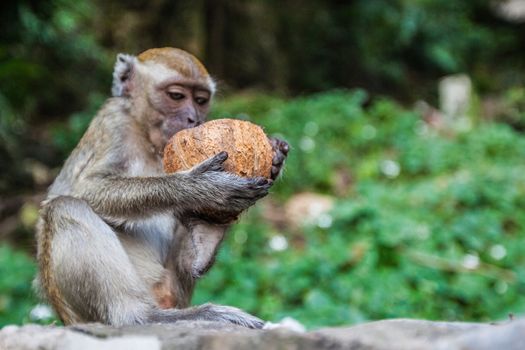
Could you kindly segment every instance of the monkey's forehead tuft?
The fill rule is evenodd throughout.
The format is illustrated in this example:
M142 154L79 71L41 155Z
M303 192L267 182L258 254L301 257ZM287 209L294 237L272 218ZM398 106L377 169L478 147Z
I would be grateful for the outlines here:
M188 77L196 77L194 76L208 77L209 73L201 62L193 55L181 49L169 47L165 47L161 48L155 48L147 50L138 55L137 57L139 61L144 63L148 61L162 64L177 71L182 75Z

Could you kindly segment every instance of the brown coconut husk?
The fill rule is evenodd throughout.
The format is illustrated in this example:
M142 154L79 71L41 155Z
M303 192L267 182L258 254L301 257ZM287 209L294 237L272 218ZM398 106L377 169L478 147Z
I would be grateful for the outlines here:
M232 119L217 119L197 127L183 130L174 135L168 143L164 151L163 165L166 172L171 173L183 170L187 170L222 151L226 151L229 155L224 164L225 170L243 177L255 177L260 176L270 178L271 172L273 153L272 147L266 135L261 127L250 122Z

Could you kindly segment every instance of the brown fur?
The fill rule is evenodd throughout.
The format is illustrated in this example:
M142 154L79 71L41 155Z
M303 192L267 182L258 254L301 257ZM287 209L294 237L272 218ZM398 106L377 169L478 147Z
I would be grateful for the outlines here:
M51 236L52 232L49 227L49 220L46 220L47 224L43 224L40 232L42 244L42 248L37 257L41 268L40 281L48 299L54 307L55 310L59 318L66 324L71 323L71 320L67 317L66 308L64 304L64 299L60 291L57 286L56 282L52 273L51 274L52 269L51 256L52 256L51 247L52 238Z
M144 63L149 61L162 64L169 68L178 72L183 76L187 78L199 79L206 79L209 77L209 73L201 62L194 56L183 50L169 47L162 48L157 48L146 50L137 56L138 60Z

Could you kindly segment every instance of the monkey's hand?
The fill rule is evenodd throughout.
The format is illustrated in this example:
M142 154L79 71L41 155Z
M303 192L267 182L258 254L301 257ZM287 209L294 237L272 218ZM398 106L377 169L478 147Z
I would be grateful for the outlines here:
M192 199L187 202L183 208L182 216L187 218L190 217L199 218L211 223L224 224L234 221L240 213L254 204L258 200L268 194L268 191L273 181L264 177L244 178L224 171L224 162L228 157L227 152L221 152L197 165L186 173L187 190L193 195L187 197Z
M289 146L287 142L278 138L270 137L269 139L273 149L274 153L273 160L272 159L271 179L275 180L280 174L286 158L288 154L289 150Z

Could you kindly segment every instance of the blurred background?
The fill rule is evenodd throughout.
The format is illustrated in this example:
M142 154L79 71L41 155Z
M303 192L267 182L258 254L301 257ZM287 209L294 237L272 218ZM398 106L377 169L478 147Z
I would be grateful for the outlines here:
M199 56L219 82L220 90L212 116L253 120L272 134L287 139L292 148L284 174L274 187L271 195L243 216L230 233L211 272L199 283L193 303L211 302L234 305L274 322L290 315L309 327L347 324L378 319L400 317L470 321L496 320L525 313L525 80L525 1L375 0L332 1L260 0L202 0L192 1L154 0L111 1L47 0L19 0L0 3L0 324L54 321L47 307L41 304L30 289L35 269L34 225L47 187L110 91L112 66L117 52L138 53L150 47L175 46Z

